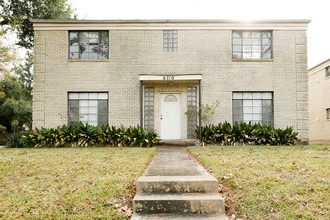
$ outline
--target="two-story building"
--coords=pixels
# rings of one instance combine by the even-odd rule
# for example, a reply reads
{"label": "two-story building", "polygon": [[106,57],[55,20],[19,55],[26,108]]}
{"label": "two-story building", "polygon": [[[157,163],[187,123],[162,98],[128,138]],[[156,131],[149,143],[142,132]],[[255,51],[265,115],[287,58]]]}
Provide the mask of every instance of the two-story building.
{"label": "two-story building", "polygon": [[147,129],[156,129],[161,139],[182,140],[192,139],[194,130],[200,122],[196,116],[184,114],[190,109],[198,110],[201,104],[211,104],[219,101],[220,105],[216,108],[211,123],[217,123],[226,121],[234,123],[242,121],[265,124],[272,124],[276,127],[282,128],[293,126],[303,141],[308,141],[307,45],[306,32],[309,20],[262,20],[251,22],[224,20],[34,20],[35,38],[35,64],[33,110],[33,127],[53,127],[64,124],[82,122],[96,125],[108,123],[112,125],[140,125]]}
{"label": "two-story building", "polygon": [[309,94],[309,126],[310,132],[309,139],[311,143],[330,143],[330,98],[328,94],[330,94],[330,59],[329,59],[309,69],[308,73],[309,79],[308,78]]}

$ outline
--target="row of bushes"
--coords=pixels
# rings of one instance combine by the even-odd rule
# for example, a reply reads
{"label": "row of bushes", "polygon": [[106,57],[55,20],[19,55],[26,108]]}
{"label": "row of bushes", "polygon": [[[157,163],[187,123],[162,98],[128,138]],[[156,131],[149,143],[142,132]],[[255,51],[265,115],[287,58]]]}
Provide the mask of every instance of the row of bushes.
{"label": "row of bushes", "polygon": [[[300,142],[298,138],[298,133],[294,131],[292,127],[288,127],[284,129],[277,129],[270,125],[265,125],[246,123],[237,123],[233,125],[227,122],[226,122],[215,125],[211,124],[211,125],[202,126],[201,130],[203,142],[207,144],[234,145],[294,145]],[[198,138],[199,136],[199,131],[197,128],[195,132],[195,137]]]}
{"label": "row of bushes", "polygon": [[[160,142],[155,131],[149,132],[138,126],[134,127],[131,126],[127,128],[123,126],[118,127],[106,125],[102,126],[96,126],[80,123],[76,125],[65,125],[55,128],[45,128],[37,129],[27,134],[13,134],[8,137],[6,147],[85,147],[93,145],[128,146],[134,146],[143,147],[152,146]],[[201,128],[203,142],[207,144],[234,145],[294,145],[299,143],[298,133],[294,131],[292,127],[288,127],[285,129],[277,129],[270,125],[265,125],[246,123],[239,123],[232,125],[227,122],[214,125],[206,125]],[[199,128],[195,132],[195,137],[199,139]]]}
{"label": "row of bushes", "polygon": [[139,126],[126,128],[123,126],[118,127],[106,125],[102,126],[96,126],[80,123],[76,125],[63,125],[62,127],[52,128],[45,128],[37,129],[27,134],[13,134],[8,137],[6,146],[9,147],[85,147],[93,145],[127,146],[134,146],[143,147],[152,146],[159,143],[157,132],[149,132]]}

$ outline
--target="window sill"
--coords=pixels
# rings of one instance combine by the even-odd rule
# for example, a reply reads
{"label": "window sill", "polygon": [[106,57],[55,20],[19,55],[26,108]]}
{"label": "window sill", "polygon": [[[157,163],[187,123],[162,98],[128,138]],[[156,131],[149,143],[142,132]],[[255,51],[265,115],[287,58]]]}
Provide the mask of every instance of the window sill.
{"label": "window sill", "polygon": [[[328,76],[326,76],[325,79],[328,80],[329,79],[330,81],[330,75]],[[330,119],[329,118],[329,120],[330,120]]]}
{"label": "window sill", "polygon": [[109,59],[68,59],[68,62],[109,62]]}
{"label": "window sill", "polygon": [[273,59],[232,59],[232,62],[273,62]]}

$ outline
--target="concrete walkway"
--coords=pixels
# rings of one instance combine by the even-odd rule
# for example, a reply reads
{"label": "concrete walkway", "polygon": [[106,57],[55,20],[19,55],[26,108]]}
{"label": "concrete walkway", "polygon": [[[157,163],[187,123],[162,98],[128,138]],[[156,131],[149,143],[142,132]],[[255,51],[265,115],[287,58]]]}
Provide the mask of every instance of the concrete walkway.
{"label": "concrete walkway", "polygon": [[225,215],[225,206],[223,198],[218,193],[218,181],[212,176],[188,154],[185,148],[179,147],[159,147],[153,159],[144,174],[136,181],[137,193],[133,201],[133,208],[134,212],[132,220],[153,219],[219,219],[223,220],[228,219]]}
{"label": "concrete walkway", "polygon": [[192,176],[209,175],[207,171],[201,166],[195,162],[187,152],[185,148],[181,147],[159,147],[156,154],[153,159],[149,166],[144,175],[147,176]]}

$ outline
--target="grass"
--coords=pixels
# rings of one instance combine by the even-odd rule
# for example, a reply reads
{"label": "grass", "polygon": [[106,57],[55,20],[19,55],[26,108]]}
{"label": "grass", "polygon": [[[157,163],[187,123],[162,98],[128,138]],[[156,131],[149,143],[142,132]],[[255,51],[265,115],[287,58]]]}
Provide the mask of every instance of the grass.
{"label": "grass", "polygon": [[64,148],[60,149],[0,149],[0,219],[126,219],[131,213],[130,205],[132,197],[135,193],[135,187],[134,182],[143,172],[155,151],[155,148]]}
{"label": "grass", "polygon": [[219,190],[224,196],[226,200],[226,214],[234,219],[330,219],[330,145],[321,145],[317,146],[240,146],[226,146],[192,147],[188,150],[216,176],[219,182]]}

